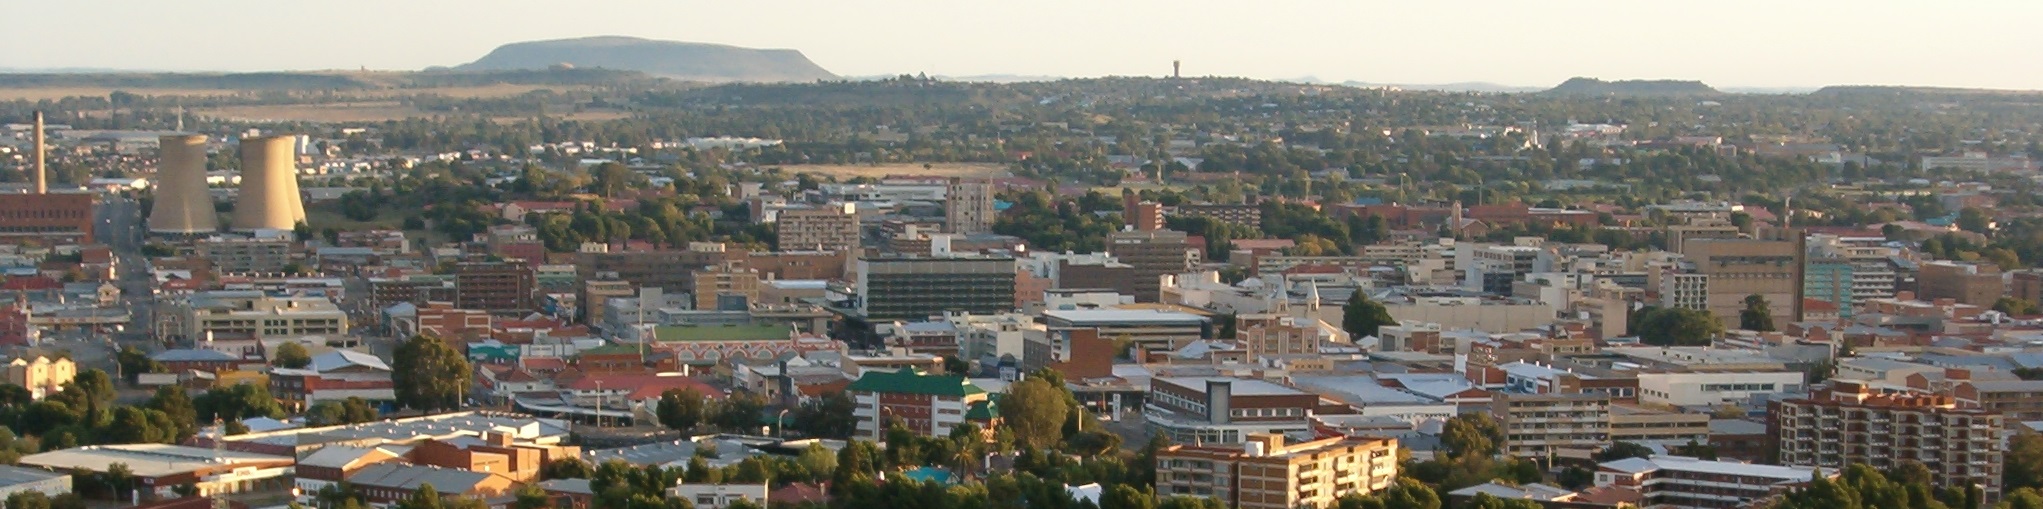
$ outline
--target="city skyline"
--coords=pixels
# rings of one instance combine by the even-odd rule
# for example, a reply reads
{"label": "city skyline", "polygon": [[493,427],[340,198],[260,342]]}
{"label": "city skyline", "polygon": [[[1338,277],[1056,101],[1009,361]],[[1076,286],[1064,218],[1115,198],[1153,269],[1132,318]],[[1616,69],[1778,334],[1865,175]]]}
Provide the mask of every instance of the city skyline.
{"label": "city skyline", "polygon": [[[1544,4],[1332,2],[1298,2],[1275,8],[1209,0],[1099,4],[1070,1],[965,6],[925,1],[894,2],[881,6],[792,1],[773,6],[635,1],[571,7],[539,1],[294,3],[251,9],[236,1],[204,0],[174,4],[142,3],[109,10],[70,3],[18,5],[19,19],[39,19],[0,36],[14,51],[0,58],[0,70],[80,69],[229,72],[340,69],[410,70],[467,63],[506,43],[603,35],[799,50],[825,69],[844,77],[923,73],[947,76],[1042,76],[1167,75],[1177,59],[1188,76],[1238,76],[1263,79],[1410,84],[1484,82],[1523,87],[1549,87],[1571,77],[1698,80],[1722,88],[1798,88],[1850,84],[2043,89],[2043,71],[2012,64],[2043,59],[2043,49],[2023,42],[2021,21],[2043,14],[2043,4],[1981,0],[1963,5],[1817,0],[1789,4],[1732,1],[1701,10],[1681,5],[1593,1],[1558,8]],[[79,37],[80,26],[128,37]],[[1939,34],[1936,27],[1966,27]]]}

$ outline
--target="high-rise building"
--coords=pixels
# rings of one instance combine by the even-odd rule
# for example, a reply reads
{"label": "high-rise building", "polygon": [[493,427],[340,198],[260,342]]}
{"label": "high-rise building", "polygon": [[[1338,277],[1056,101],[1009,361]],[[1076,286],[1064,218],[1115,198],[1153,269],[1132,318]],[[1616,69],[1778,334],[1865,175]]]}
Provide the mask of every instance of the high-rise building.
{"label": "high-rise building", "polygon": [[1948,298],[1960,303],[1989,308],[2006,292],[1999,266],[1991,263],[1966,263],[1946,261],[1932,261],[1920,265],[1918,298],[1929,301]]}
{"label": "high-rise building", "polygon": [[778,248],[782,250],[816,250],[846,252],[856,252],[861,244],[861,231],[855,203],[845,203],[810,209],[789,209],[780,211],[777,222]]}
{"label": "high-rise building", "polygon": [[[1199,262],[1198,250],[1190,245],[1187,233],[1169,230],[1115,232],[1109,235],[1107,242],[1108,252],[1119,261],[1132,267],[1131,274],[1135,282],[1133,297],[1139,302],[1157,302],[1160,295],[1162,276],[1181,274],[1189,271]],[[1063,282],[1064,287],[1073,287],[1070,282]]]}
{"label": "high-rise building", "polygon": [[218,231],[218,219],[206,181],[207,137],[202,135],[168,135],[159,138],[160,154],[152,209],[148,219],[150,232],[160,234],[185,235]]}
{"label": "high-rise building", "polygon": [[1884,237],[1845,237],[1818,234],[1809,236],[1803,286],[1805,298],[1827,302],[1838,306],[1841,318],[1850,318],[1858,304],[1869,299],[1890,298],[1896,294],[1898,278],[1894,259],[1898,254],[1895,249],[1886,246]]}
{"label": "high-rise building", "polygon": [[952,233],[967,234],[990,232],[995,217],[994,194],[992,182],[981,180],[968,181],[961,178],[952,178],[949,184],[946,207],[946,227]]}
{"label": "high-rise building", "polygon": [[270,229],[277,230],[290,230],[306,219],[297,179],[295,143],[298,138],[294,136],[245,137],[240,141],[241,181],[232,218],[232,229],[243,231]]}
{"label": "high-rise building", "polygon": [[215,270],[225,273],[265,273],[280,272],[292,262],[290,255],[292,240],[282,237],[266,237],[250,238],[229,236],[203,239],[194,243],[198,254],[213,264]]}
{"label": "high-rise building", "polygon": [[1838,380],[1828,389],[1813,391],[1808,397],[1770,401],[1767,415],[1769,436],[1775,443],[1778,464],[1791,467],[1841,468],[1859,462],[1881,470],[1894,469],[1910,459],[1927,466],[1937,487],[1979,487],[1989,504],[2000,499],[2006,419],[1999,412],[1961,407],[1955,398],[1945,395],[1885,393],[1860,382]]}
{"label": "high-rise building", "polygon": [[460,308],[482,310],[494,315],[521,317],[533,311],[534,273],[532,268],[523,264],[504,262],[464,262],[456,264],[454,268],[456,295],[455,305]]}
{"label": "high-rise building", "polygon": [[994,314],[1013,310],[1016,269],[1014,258],[990,256],[928,257],[910,256],[889,256],[859,260],[857,274],[857,309],[868,321],[924,319],[950,312],[963,312],[975,314]]}
{"label": "high-rise building", "polygon": [[1302,507],[1331,507],[1343,495],[1371,493],[1388,488],[1398,476],[1398,445],[1396,439],[1384,438],[1334,436],[1289,444],[1283,434],[1255,434],[1239,445],[1174,445],[1156,454],[1156,490],[1158,496],[1216,497],[1228,507],[1244,509],[1290,509]]}
{"label": "high-rise building", "polygon": [[1737,327],[1747,296],[1758,295],[1768,302],[1771,317],[1776,326],[1800,321],[1803,287],[1804,252],[1800,242],[1791,240],[1720,239],[1696,239],[1685,242],[1682,253],[1693,266],[1693,272],[1707,277],[1706,310],[1728,327]]}

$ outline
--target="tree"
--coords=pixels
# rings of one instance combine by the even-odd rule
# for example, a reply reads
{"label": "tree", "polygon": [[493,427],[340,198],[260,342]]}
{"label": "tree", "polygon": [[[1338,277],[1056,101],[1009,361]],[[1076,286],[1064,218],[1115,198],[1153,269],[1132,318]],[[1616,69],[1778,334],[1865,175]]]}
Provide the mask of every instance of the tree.
{"label": "tree", "polygon": [[706,401],[702,394],[692,389],[679,388],[667,390],[661,395],[657,412],[658,421],[671,430],[689,431],[702,422],[706,409]]}
{"label": "tree", "polygon": [[147,373],[155,373],[163,371],[163,366],[149,357],[148,354],[133,346],[124,346],[117,355],[117,362],[124,381],[131,385],[137,382],[139,375]]}
{"label": "tree", "polygon": [[1380,326],[1397,324],[1384,305],[1373,300],[1362,290],[1358,289],[1343,307],[1342,329],[1358,339],[1367,336],[1377,336]]}
{"label": "tree", "polygon": [[159,388],[156,393],[144,406],[164,413],[166,418],[177,425],[174,434],[174,442],[181,442],[195,435],[197,430],[198,414],[195,404],[184,388],[174,385]]}
{"label": "tree", "polygon": [[1642,343],[1654,346],[1707,346],[1714,336],[1722,332],[1723,325],[1707,312],[1680,308],[1666,308],[1648,307],[1640,310],[1634,317],[1633,326]]}
{"label": "tree", "polygon": [[294,342],[286,342],[279,345],[271,357],[271,364],[276,367],[291,369],[301,369],[311,364],[311,359],[307,350],[304,346]]}
{"label": "tree", "polygon": [[1960,229],[1971,232],[1983,234],[1991,234],[1993,229],[1991,218],[1982,210],[1975,207],[1964,207],[1959,213],[1955,223]]}
{"label": "tree", "polygon": [[2035,302],[2016,297],[2000,297],[1994,304],[1991,309],[2005,314],[2017,316],[2030,316],[2043,314],[2043,308]]}
{"label": "tree", "polygon": [[256,417],[280,418],[284,416],[284,411],[270,393],[266,385],[248,384],[244,383],[225,388],[216,387],[192,401],[197,412],[197,422],[206,423],[217,421],[226,421],[231,428],[242,419]]}
{"label": "tree", "polygon": [[6,497],[5,504],[6,509],[52,509],[52,502],[48,496],[39,491],[26,490],[15,492]]}
{"label": "tree", "polygon": [[378,410],[367,401],[359,397],[351,397],[342,401],[324,401],[313,405],[306,413],[308,424],[315,426],[327,426],[351,424],[373,421],[380,417]]}
{"label": "tree", "polygon": [[1773,322],[1769,302],[1762,296],[1755,293],[1744,298],[1744,308],[1740,312],[1740,328],[1745,330],[1760,331],[1771,331],[1775,330]]}
{"label": "tree", "polygon": [[1459,414],[1446,422],[1440,436],[1441,444],[1447,452],[1448,457],[1456,459],[1469,457],[1486,458],[1495,456],[1500,450],[1500,445],[1504,438],[1501,428],[1497,424],[1488,414],[1481,413]]}
{"label": "tree", "polygon": [[1594,460],[1600,463],[1630,458],[1649,458],[1654,454],[1651,449],[1637,443],[1620,441],[1594,454]]}
{"label": "tree", "polygon": [[1520,499],[1516,498],[1508,499],[1496,497],[1486,493],[1478,493],[1461,507],[1468,509],[1538,509],[1543,508],[1539,503],[1528,499]]}
{"label": "tree", "polygon": [[855,401],[843,391],[832,391],[804,403],[792,412],[792,420],[788,423],[791,428],[809,436],[840,439],[849,438],[856,426],[856,420],[853,415],[856,405]]}
{"label": "tree", "polygon": [[728,396],[716,406],[716,412],[712,417],[713,423],[724,430],[732,432],[741,432],[745,430],[757,431],[766,405],[764,399],[758,396],[747,393],[739,393]]}
{"label": "tree", "polygon": [[528,484],[519,488],[515,494],[515,501],[511,507],[515,509],[551,509],[553,505],[551,497],[542,489],[535,484]]}
{"label": "tree", "polygon": [[2043,435],[2029,434],[2016,434],[2010,441],[2004,459],[2003,477],[2004,481],[2004,490],[2011,490],[2019,488],[2034,488],[2043,489]]}
{"label": "tree", "polygon": [[1063,428],[1071,409],[1065,400],[1060,387],[1054,387],[1043,377],[1032,376],[1009,386],[1007,397],[1002,399],[999,409],[1004,425],[1012,429],[1020,446],[1028,448],[1053,448],[1063,441]]}
{"label": "tree", "polygon": [[406,407],[426,411],[460,408],[463,397],[472,383],[473,374],[468,361],[438,338],[418,334],[398,347],[392,363],[392,378],[398,403]]}

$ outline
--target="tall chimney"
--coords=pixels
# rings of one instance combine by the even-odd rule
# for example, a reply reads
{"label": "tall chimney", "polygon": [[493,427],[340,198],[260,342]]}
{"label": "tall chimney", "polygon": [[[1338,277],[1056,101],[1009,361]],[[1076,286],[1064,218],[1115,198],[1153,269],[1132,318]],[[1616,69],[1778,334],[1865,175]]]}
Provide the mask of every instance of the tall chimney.
{"label": "tall chimney", "polygon": [[46,149],[44,114],[38,110],[33,113],[34,172],[33,181],[35,194],[47,194]]}

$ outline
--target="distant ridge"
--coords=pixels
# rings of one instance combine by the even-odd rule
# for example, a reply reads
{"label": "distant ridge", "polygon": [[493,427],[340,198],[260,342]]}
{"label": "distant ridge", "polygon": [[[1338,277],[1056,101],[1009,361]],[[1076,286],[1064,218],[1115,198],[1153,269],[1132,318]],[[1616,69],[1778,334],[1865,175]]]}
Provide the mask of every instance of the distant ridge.
{"label": "distant ridge", "polygon": [[650,75],[688,81],[731,82],[798,82],[837,78],[833,74],[812,62],[799,51],[783,49],[755,49],[713,44],[655,40],[616,36],[582,38],[512,43],[501,46],[474,62],[454,67],[458,70],[546,69],[561,66],[637,71]]}
{"label": "distant ridge", "polygon": [[1577,77],[1572,78],[1544,93],[1552,95],[1597,96],[1667,96],[1690,95],[1715,95],[1721,92],[1699,81],[1667,80],[1630,80],[1608,81],[1593,78]]}

